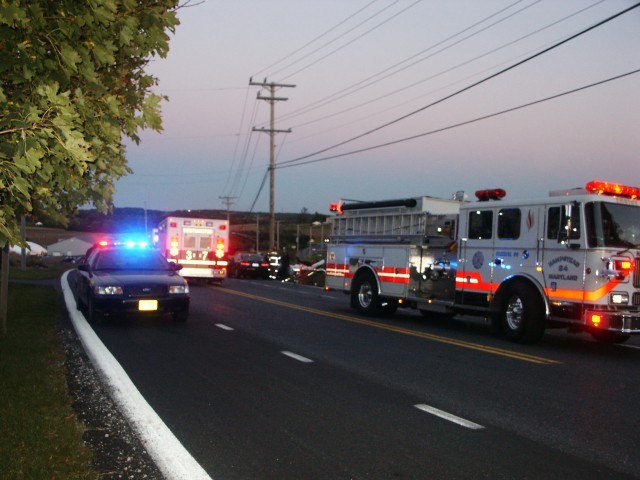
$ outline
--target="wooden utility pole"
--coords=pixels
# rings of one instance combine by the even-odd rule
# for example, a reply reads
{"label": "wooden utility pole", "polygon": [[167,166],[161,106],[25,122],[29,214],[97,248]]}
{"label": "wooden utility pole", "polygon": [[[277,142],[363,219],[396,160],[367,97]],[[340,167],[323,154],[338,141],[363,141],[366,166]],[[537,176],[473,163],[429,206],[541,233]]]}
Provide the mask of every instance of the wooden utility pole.
{"label": "wooden utility pole", "polygon": [[267,100],[270,104],[270,129],[253,127],[253,131],[257,131],[269,133],[270,137],[270,162],[269,166],[270,180],[269,220],[269,249],[274,249],[275,245],[275,133],[290,133],[292,129],[282,130],[275,129],[275,101],[287,101],[288,98],[274,96],[276,89],[284,87],[293,88],[297,85],[287,84],[280,84],[272,82],[268,83],[266,79],[262,82],[254,82],[251,77],[249,85],[265,87],[269,88],[270,96],[261,96],[259,91],[256,99]]}

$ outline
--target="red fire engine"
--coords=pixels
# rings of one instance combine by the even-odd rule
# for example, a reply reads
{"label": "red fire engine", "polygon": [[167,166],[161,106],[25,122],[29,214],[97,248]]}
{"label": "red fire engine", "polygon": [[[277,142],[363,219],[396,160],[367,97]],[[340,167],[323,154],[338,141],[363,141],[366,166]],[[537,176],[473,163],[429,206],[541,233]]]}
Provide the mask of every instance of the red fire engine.
{"label": "red fire engine", "polygon": [[427,316],[437,313],[446,315],[471,314],[484,316],[514,341],[529,343],[539,340],[547,327],[562,327],[574,332],[587,331],[600,342],[622,342],[640,331],[640,188],[595,181],[582,188],[551,192],[547,198],[528,201],[503,200],[506,194],[502,189],[476,191],[478,201],[471,202],[424,197],[369,203],[334,204],[333,233],[327,252],[327,288],[342,290],[350,295],[351,306],[368,315],[392,313],[399,307],[417,308]]}

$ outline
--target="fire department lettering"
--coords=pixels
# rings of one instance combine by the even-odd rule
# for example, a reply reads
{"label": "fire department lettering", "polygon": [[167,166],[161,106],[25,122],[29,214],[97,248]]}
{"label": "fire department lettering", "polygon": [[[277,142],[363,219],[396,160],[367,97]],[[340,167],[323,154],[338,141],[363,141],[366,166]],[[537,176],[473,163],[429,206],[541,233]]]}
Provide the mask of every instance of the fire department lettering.
{"label": "fire department lettering", "polygon": [[573,257],[567,256],[562,256],[551,259],[548,265],[551,267],[555,265],[560,262],[564,262],[569,263],[578,268],[580,267],[580,262],[579,262],[575,259]]}

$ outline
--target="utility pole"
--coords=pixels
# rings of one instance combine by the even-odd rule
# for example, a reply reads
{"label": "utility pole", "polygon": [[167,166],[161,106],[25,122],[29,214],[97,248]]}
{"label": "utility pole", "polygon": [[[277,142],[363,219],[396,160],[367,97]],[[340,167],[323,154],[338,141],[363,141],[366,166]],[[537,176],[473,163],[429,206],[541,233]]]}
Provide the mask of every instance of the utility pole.
{"label": "utility pole", "polygon": [[265,77],[264,82],[254,82],[251,77],[248,85],[259,86],[269,88],[270,96],[261,96],[259,91],[256,99],[267,100],[270,104],[270,129],[253,127],[252,131],[257,131],[269,133],[270,137],[270,162],[269,166],[270,180],[269,220],[269,249],[273,249],[275,245],[275,133],[290,133],[292,129],[282,130],[275,129],[275,101],[287,101],[288,98],[275,96],[276,88],[293,88],[297,85],[289,84],[280,84],[272,82],[268,83]]}
{"label": "utility pole", "polygon": [[226,206],[227,210],[227,223],[230,229],[230,208],[233,203],[233,200],[238,197],[228,196],[218,196],[220,197],[218,198],[223,200],[223,204]]}

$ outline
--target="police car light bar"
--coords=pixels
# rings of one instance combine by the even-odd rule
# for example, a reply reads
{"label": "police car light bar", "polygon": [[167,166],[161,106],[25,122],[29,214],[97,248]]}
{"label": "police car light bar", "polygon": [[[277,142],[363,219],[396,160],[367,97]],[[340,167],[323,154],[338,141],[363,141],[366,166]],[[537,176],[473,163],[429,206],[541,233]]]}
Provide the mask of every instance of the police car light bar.
{"label": "police car light bar", "polygon": [[607,195],[623,197],[631,199],[636,199],[640,198],[640,188],[636,187],[601,181],[594,180],[587,183],[585,188],[589,192],[603,195]]}

